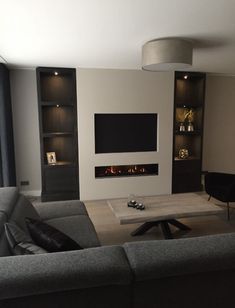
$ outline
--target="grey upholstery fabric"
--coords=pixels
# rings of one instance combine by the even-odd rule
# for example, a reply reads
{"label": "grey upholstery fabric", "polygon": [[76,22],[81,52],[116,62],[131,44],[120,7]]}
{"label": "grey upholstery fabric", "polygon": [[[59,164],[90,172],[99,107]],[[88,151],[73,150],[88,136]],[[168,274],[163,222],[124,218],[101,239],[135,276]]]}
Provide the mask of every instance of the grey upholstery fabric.
{"label": "grey upholstery fabric", "polygon": [[226,270],[224,271],[218,271],[199,273],[190,274],[172,277],[165,277],[160,279],[140,281],[134,283],[133,287],[132,296],[133,302],[131,307],[140,308],[167,308],[171,307],[190,308],[212,308],[210,307],[220,308],[235,307],[234,287],[235,283],[235,270]]}
{"label": "grey upholstery fabric", "polygon": [[4,225],[7,220],[7,217],[4,213],[0,212],[0,235],[3,231],[4,233]]}
{"label": "grey upholstery fabric", "polygon": [[138,281],[153,279],[159,279],[163,277],[168,277],[180,275],[185,275],[195,273],[224,270],[229,269],[235,269],[235,233],[226,234],[184,239],[155,241],[128,243],[124,244],[124,248],[136,279]]}
{"label": "grey upholstery fabric", "polygon": [[60,291],[60,292],[29,296],[25,297],[6,299],[8,300],[0,300],[0,307],[3,308],[131,308],[130,285],[112,285],[110,286],[104,286],[92,288],[74,290],[70,291]]}
{"label": "grey upholstery fabric", "polygon": [[11,250],[14,255],[18,255],[35,254],[47,253],[48,252],[44,249],[40,247],[35,244],[34,243],[30,236],[22,230],[16,225],[11,223],[5,223],[5,233]]}
{"label": "grey upholstery fabric", "polygon": [[76,251],[36,255],[5,257],[0,258],[0,299],[9,298],[20,297],[28,295],[87,288],[112,285],[126,285],[130,284],[131,278],[131,274],[129,265],[122,247],[116,246],[109,246]]}
{"label": "grey upholstery fabric", "polygon": [[26,227],[25,221],[25,217],[27,217],[37,219],[41,220],[40,219],[40,217],[35,209],[28,199],[23,196],[24,195],[19,195],[19,198],[18,198],[13,211],[9,220],[10,222],[14,222],[15,223],[22,229],[26,232],[28,232],[27,225]]}
{"label": "grey upholstery fabric", "polygon": [[79,215],[87,215],[87,211],[83,202],[76,200],[71,200],[67,201],[47,202],[36,204],[35,203],[35,207],[40,216],[42,220],[46,220],[68,216]]}
{"label": "grey upholstery fabric", "polygon": [[76,216],[71,216],[47,220],[45,222],[53,226],[67,235],[79,244],[81,247],[86,248],[100,246],[100,245],[96,232],[92,223],[90,219],[87,215],[78,215]]}
{"label": "grey upholstery fabric", "polygon": [[16,201],[18,197],[18,188],[14,187],[3,187],[5,188],[0,188],[0,212],[4,212],[7,216],[8,218],[11,214],[11,212],[12,212],[15,205]]}
{"label": "grey upholstery fabric", "polygon": [[11,253],[9,249],[9,247],[5,234],[4,225],[7,221],[7,215],[6,217],[5,213],[0,212],[0,257],[5,256],[11,255]]}

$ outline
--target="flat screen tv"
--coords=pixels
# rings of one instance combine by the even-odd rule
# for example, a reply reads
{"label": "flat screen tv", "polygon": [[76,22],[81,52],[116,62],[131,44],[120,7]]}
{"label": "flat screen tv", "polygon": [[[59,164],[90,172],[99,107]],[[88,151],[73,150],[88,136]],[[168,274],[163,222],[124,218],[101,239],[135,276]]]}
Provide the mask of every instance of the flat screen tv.
{"label": "flat screen tv", "polygon": [[100,114],[95,114],[95,153],[111,153],[128,152],[132,152],[157,151],[157,120],[158,116],[154,113],[147,113],[123,114],[119,113],[115,114],[102,114],[98,113]]}

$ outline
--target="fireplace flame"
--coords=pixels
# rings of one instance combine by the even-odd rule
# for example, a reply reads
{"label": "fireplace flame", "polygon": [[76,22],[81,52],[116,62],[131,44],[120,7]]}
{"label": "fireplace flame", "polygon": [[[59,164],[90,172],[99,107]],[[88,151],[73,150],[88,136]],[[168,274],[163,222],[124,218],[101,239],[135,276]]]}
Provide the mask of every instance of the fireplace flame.
{"label": "fireplace flame", "polygon": [[146,168],[142,167],[139,167],[136,165],[132,166],[128,167],[130,168],[126,168],[122,166],[108,166],[105,170],[105,175],[119,175],[124,173],[131,174],[135,174],[146,173]]}

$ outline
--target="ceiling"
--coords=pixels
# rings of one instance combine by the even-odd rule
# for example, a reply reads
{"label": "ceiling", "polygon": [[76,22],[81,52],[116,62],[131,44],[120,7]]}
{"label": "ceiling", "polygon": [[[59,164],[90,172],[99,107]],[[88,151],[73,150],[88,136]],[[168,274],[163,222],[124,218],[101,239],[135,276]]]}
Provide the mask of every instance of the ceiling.
{"label": "ceiling", "polygon": [[0,0],[1,15],[0,22],[0,54],[3,60],[10,66],[16,67],[57,66],[95,68],[141,69],[141,47],[146,41],[157,38],[170,37],[179,37],[191,40],[194,46],[192,70],[215,73],[230,74],[235,74],[235,0],[229,0],[39,0]]}

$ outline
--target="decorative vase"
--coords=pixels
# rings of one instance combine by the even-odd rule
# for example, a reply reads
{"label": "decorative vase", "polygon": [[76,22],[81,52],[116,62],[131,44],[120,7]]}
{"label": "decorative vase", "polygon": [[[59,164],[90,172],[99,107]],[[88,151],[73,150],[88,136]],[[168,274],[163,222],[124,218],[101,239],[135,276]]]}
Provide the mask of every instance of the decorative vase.
{"label": "decorative vase", "polygon": [[190,132],[194,131],[194,127],[192,123],[193,122],[188,122],[187,129],[188,132]]}
{"label": "decorative vase", "polygon": [[185,126],[183,122],[181,122],[179,127],[179,131],[182,132],[186,131],[185,130]]}

